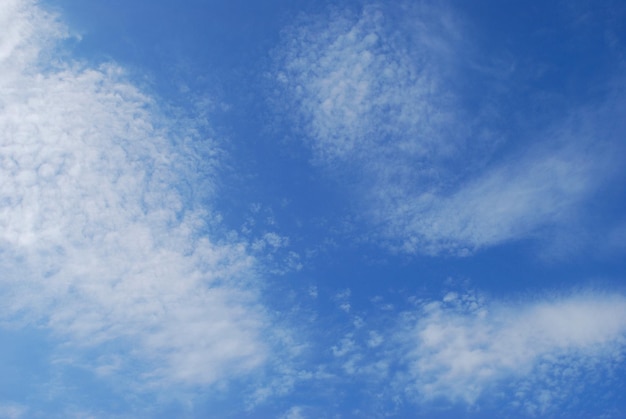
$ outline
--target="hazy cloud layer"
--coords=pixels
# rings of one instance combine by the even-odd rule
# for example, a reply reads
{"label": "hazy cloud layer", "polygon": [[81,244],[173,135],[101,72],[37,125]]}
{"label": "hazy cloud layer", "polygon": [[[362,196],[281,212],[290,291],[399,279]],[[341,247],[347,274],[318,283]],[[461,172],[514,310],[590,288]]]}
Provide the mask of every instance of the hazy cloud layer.
{"label": "hazy cloud layer", "polygon": [[[516,134],[502,129],[492,104],[483,108],[469,108],[458,85],[462,71],[484,71],[472,69],[472,52],[463,39],[463,22],[448,9],[419,4],[414,6],[366,6],[360,12],[336,11],[323,15],[305,17],[285,33],[283,46],[277,52],[276,80],[289,104],[299,110],[293,124],[304,132],[318,164],[343,178],[348,174],[359,198],[355,206],[380,238],[393,248],[410,253],[444,253],[465,254],[476,249],[534,235],[543,227],[568,223],[579,207],[617,165],[609,158],[624,147],[614,147],[619,136],[619,128],[606,129],[605,122],[614,115],[615,103],[602,103],[594,109],[577,109],[548,127]],[[501,145],[520,135],[527,136],[528,150]],[[504,163],[493,164],[492,155],[496,151],[502,155]]]}
{"label": "hazy cloud layer", "polygon": [[122,70],[111,63],[96,68],[54,58],[64,30],[55,17],[41,10],[34,1],[12,0],[0,5],[0,142],[0,255],[3,321],[28,323],[46,327],[72,347],[109,348],[95,369],[102,374],[121,372],[130,361],[150,366],[141,375],[151,381],[208,384],[246,372],[262,364],[267,357],[270,338],[266,333],[269,319],[259,300],[255,263],[240,242],[218,242],[210,236],[212,214],[198,209],[187,190],[191,187],[211,188],[212,171],[201,160],[209,159],[212,145],[205,140],[207,154],[199,156],[186,145],[190,136],[198,134],[164,117],[154,100],[126,81]]}

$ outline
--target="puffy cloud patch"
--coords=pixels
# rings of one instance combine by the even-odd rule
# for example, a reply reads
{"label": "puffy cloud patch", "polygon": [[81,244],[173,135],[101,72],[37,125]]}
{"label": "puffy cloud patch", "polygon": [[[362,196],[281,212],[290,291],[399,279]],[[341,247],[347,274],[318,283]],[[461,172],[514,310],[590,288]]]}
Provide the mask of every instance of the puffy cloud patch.
{"label": "puffy cloud patch", "polygon": [[607,380],[612,370],[622,361],[626,336],[626,298],[619,294],[581,293],[516,303],[491,302],[472,294],[449,294],[441,301],[423,302],[418,313],[407,317],[406,329],[400,334],[408,349],[406,360],[413,394],[423,402],[445,399],[473,404],[490,397],[504,396],[512,400],[512,404],[535,413],[547,412],[553,406],[574,400],[571,394],[582,391],[580,383],[592,384]]}
{"label": "puffy cloud patch", "polygon": [[[318,16],[319,21],[304,19],[286,33],[287,43],[277,54],[281,66],[276,75],[277,81],[289,89],[302,112],[301,122],[310,134],[313,147],[321,159],[359,159],[368,160],[376,153],[399,155],[399,150],[414,157],[443,156],[455,151],[455,145],[440,141],[441,132],[452,119],[454,97],[442,88],[436,76],[438,63],[443,60],[447,40],[433,35],[429,28],[450,25],[443,19],[435,19],[432,23],[422,20],[410,26],[411,32],[403,33],[395,28],[383,8],[370,6],[364,8],[360,16],[336,11],[329,16]],[[389,148],[388,143],[394,143],[395,150]]]}

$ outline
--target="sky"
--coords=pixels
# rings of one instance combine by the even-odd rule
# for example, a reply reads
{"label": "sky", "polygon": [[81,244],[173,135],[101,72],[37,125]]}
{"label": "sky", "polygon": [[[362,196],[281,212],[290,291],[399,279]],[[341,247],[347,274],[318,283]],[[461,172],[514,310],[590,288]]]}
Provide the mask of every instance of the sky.
{"label": "sky", "polygon": [[553,2],[302,0],[0,0],[0,418],[607,418],[626,417],[626,49],[626,4],[618,0]]}

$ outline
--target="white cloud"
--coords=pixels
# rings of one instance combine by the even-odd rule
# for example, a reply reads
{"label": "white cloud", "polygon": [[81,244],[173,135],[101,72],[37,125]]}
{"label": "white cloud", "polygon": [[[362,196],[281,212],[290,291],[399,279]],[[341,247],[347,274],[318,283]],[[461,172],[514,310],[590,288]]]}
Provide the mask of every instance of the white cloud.
{"label": "white cloud", "polygon": [[314,148],[322,159],[353,158],[369,159],[370,154],[385,150],[387,141],[393,141],[398,149],[413,156],[444,155],[452,151],[454,145],[442,143],[436,132],[451,120],[448,103],[454,99],[442,89],[433,73],[437,71],[434,61],[439,60],[438,53],[445,49],[445,39],[437,39],[422,26],[441,26],[444,20],[436,18],[428,24],[425,18],[411,27],[416,31],[409,35],[414,43],[409,45],[401,39],[403,34],[391,31],[391,24],[380,8],[371,6],[364,9],[359,17],[346,13],[333,13],[329,20],[320,23],[308,21],[300,22],[288,32],[288,42],[281,54],[282,66],[276,79],[291,90],[304,114],[303,121],[312,138]]}
{"label": "white cloud", "polygon": [[351,334],[349,334],[343,338],[342,338],[338,345],[336,345],[331,348],[332,352],[335,357],[342,357],[355,350],[355,342]]}
{"label": "white cloud", "polygon": [[523,133],[528,150],[513,146],[495,156],[494,151],[509,138],[521,135],[495,128],[494,115],[482,109],[468,109],[459,85],[462,71],[470,71],[471,57],[464,63],[471,49],[461,35],[463,23],[444,7],[438,8],[418,4],[413,6],[367,5],[359,14],[346,11],[306,17],[286,32],[285,41],[277,55],[276,83],[283,87],[287,103],[299,110],[295,123],[308,138],[318,164],[343,179],[347,174],[359,197],[354,209],[363,214],[377,238],[394,249],[410,253],[437,254],[441,253],[466,254],[480,248],[532,236],[545,226],[563,226],[575,218],[578,209],[617,166],[610,156],[618,154],[615,138],[620,129],[606,130],[606,120],[617,117],[614,103],[603,104],[595,109],[578,109],[549,128]]}
{"label": "white cloud", "polygon": [[304,419],[305,417],[303,414],[303,408],[299,406],[296,406],[291,408],[280,417],[283,419]]}
{"label": "white cloud", "polygon": [[536,413],[544,411],[565,400],[570,392],[576,391],[573,383],[593,382],[607,376],[614,363],[620,362],[626,343],[626,296],[581,292],[575,294],[516,303],[506,302],[490,303],[474,295],[468,294],[446,298],[442,301],[424,302],[418,313],[408,319],[406,329],[400,334],[408,349],[407,363],[412,389],[420,400],[427,401],[441,398],[473,404],[482,398],[510,392],[514,403]]}
{"label": "white cloud", "polygon": [[449,194],[418,194],[404,200],[403,205],[396,208],[385,208],[386,214],[379,214],[388,219],[388,229],[385,234],[395,237],[402,236],[402,232],[410,233],[400,246],[405,250],[411,252],[438,253],[445,250],[461,253],[531,235],[545,225],[558,225],[575,219],[578,207],[600,183],[611,169],[611,159],[598,153],[591,157],[577,144],[572,147],[561,147],[555,150],[544,148],[521,156],[515,161],[497,165],[465,182]]}
{"label": "white cloud", "polygon": [[369,334],[369,339],[367,342],[367,346],[371,348],[374,348],[380,346],[384,341],[384,340],[383,336],[375,331],[370,331]]}
{"label": "white cloud", "polygon": [[[72,347],[96,347],[114,342],[130,364],[136,358],[150,367],[145,379],[167,383],[208,384],[250,371],[263,364],[270,351],[269,316],[260,303],[255,263],[242,243],[219,241],[209,235],[213,227],[210,210],[201,209],[188,191],[189,186],[211,190],[212,170],[202,161],[206,156],[210,162],[213,145],[198,137],[193,127],[184,127],[164,116],[156,102],[126,80],[122,69],[111,63],[97,67],[55,58],[56,46],[64,33],[61,23],[30,0],[11,0],[0,5],[0,98],[0,255],[3,319],[14,322],[31,322],[48,328]],[[96,370],[108,373],[124,368],[124,363],[117,361]],[[209,153],[200,156],[192,148],[205,147]]]}

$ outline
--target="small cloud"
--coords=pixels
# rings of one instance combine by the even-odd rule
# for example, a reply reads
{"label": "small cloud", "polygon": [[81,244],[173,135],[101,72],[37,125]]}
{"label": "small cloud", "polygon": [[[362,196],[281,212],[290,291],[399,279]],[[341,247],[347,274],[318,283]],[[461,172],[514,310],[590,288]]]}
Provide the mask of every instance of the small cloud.
{"label": "small cloud", "polygon": [[458,294],[454,292],[450,292],[446,294],[443,299],[444,302],[449,303],[454,301],[458,298]]}
{"label": "small cloud", "polygon": [[337,294],[336,293],[334,298],[337,300],[343,300],[349,298],[351,294],[351,290],[348,288],[347,289],[340,291]]}
{"label": "small cloud", "polygon": [[280,417],[282,419],[305,419],[306,417],[303,412],[304,412],[304,408],[299,406],[295,406],[291,408]]}
{"label": "small cloud", "polygon": [[331,350],[335,357],[342,357],[355,350],[356,348],[356,344],[351,334],[348,334],[346,337],[342,338],[338,345],[332,346]]}
{"label": "small cloud", "polygon": [[253,251],[259,252],[264,250],[268,247],[270,252],[274,252],[279,249],[286,247],[289,243],[289,238],[285,236],[281,236],[274,232],[270,232],[264,234],[261,238],[254,241],[251,246]]}
{"label": "small cloud", "polygon": [[375,331],[370,331],[369,334],[369,338],[367,342],[368,347],[373,348],[375,348],[381,345],[384,341],[384,339],[382,335]]}

